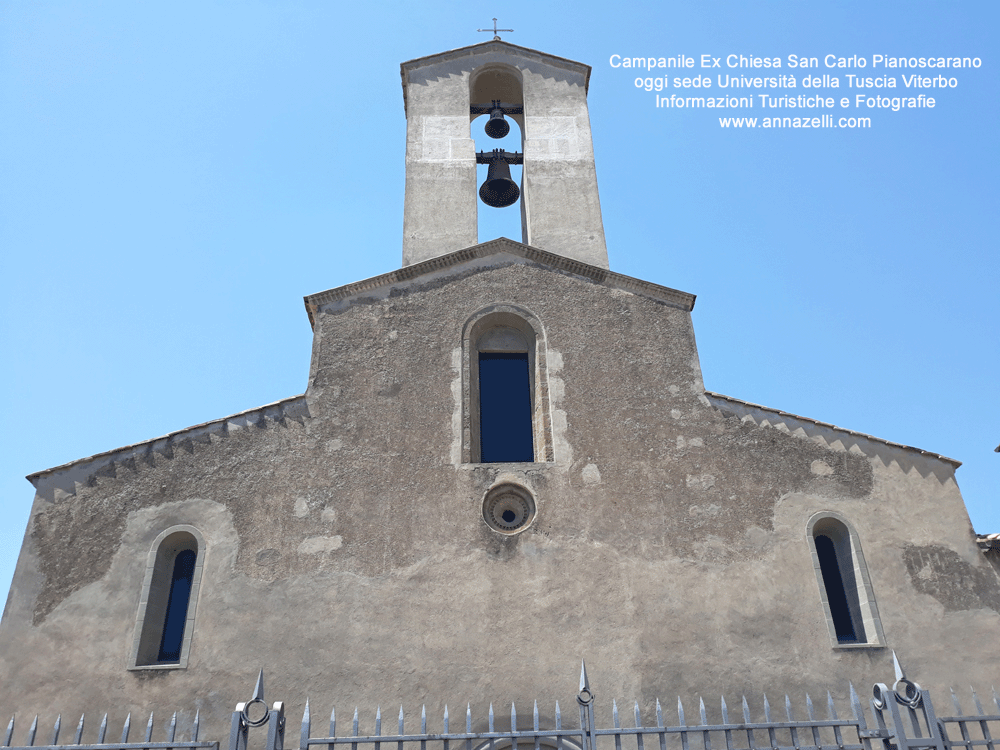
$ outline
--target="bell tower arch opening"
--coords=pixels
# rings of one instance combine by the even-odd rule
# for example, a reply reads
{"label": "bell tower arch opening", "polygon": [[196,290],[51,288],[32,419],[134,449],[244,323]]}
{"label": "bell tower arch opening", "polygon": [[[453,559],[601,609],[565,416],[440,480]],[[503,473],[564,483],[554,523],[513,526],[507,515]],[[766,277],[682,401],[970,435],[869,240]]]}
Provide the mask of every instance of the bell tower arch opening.
{"label": "bell tower arch opening", "polygon": [[477,234],[479,243],[500,237],[526,242],[526,232],[520,198],[523,193],[522,164],[499,161],[488,163],[478,156],[493,153],[497,148],[509,154],[523,153],[524,116],[523,111],[523,94],[520,71],[510,65],[489,64],[475,70],[470,76],[470,112],[471,132],[477,154],[477,182],[480,186],[477,204]]}

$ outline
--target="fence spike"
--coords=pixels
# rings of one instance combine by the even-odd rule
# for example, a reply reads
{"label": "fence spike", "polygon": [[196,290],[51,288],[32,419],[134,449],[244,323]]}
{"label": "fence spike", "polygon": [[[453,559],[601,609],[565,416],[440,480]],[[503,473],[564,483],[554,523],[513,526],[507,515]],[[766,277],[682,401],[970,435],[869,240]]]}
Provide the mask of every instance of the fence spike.
{"label": "fence spike", "polygon": [[511,707],[511,732],[517,732],[516,725],[517,719],[516,715],[516,711],[514,702],[512,702]]}
{"label": "fence spike", "polygon": [[634,711],[635,727],[638,728],[642,727],[641,721],[639,705],[636,699],[634,703]]}
{"label": "fence spike", "polygon": [[4,744],[4,747],[8,747],[11,745],[14,726],[14,722],[15,716],[13,715],[7,727]]}
{"label": "fence spike", "polygon": [[961,706],[956,694],[953,688],[950,688],[950,692],[953,706],[956,716],[962,716],[963,714]]}
{"label": "fence spike", "polygon": [[701,722],[703,726],[708,724],[706,708],[704,703],[703,698],[699,697],[699,706]]}
{"label": "fence spike", "polygon": [[[833,721],[837,721],[838,719],[836,707],[829,689],[827,692],[827,702],[828,718]],[[834,725],[833,730],[835,742],[837,743],[838,748],[843,748],[844,744],[844,740],[840,726]]]}
{"label": "fence spike", "polygon": [[97,744],[104,744],[108,723],[108,715],[109,714],[105,713],[102,720],[101,724],[99,728]]}
{"label": "fence spike", "polygon": [[404,712],[403,707],[401,704],[400,706],[398,718],[398,735],[404,735]]}
{"label": "fence spike", "polygon": [[73,745],[77,745],[81,744],[82,737],[84,726],[85,714],[81,714],[74,737]]}
{"label": "fence spike", "polygon": [[813,703],[809,694],[807,692],[806,697],[806,701],[807,715],[810,721],[816,721],[815,712]]}
{"label": "fence spike", "polygon": [[533,709],[533,731],[538,732],[539,730],[539,715],[537,703],[535,699]]}
{"label": "fence spike", "polygon": [[747,701],[745,695],[742,698],[742,707],[744,722],[748,724],[751,723],[750,713]]}
{"label": "fence spike", "polygon": [[974,688],[975,687],[971,688],[972,692],[973,700],[979,714],[980,715],[985,715],[982,705]]}
{"label": "fence spike", "polygon": [[770,707],[769,702],[767,698],[766,693],[764,693],[763,700],[764,708],[765,722],[769,723],[771,722]]}
{"label": "fence spike", "polygon": [[61,725],[61,714],[58,714],[54,725],[53,732],[53,738],[50,744],[54,745],[58,745],[58,736],[60,731]]}
{"label": "fence spike", "polygon": [[261,667],[251,700],[259,700],[263,701],[264,695],[263,670]]}
{"label": "fence spike", "polygon": [[28,738],[26,744],[28,746],[33,746],[36,735],[37,729],[38,716],[36,714],[32,723],[29,730]]}
{"label": "fence spike", "polygon": [[126,744],[128,741],[128,737],[130,729],[131,715],[130,711],[127,715],[123,728],[121,739],[121,744]]}
{"label": "fence spike", "polygon": [[792,714],[792,709],[789,696],[786,693],[785,698],[785,704],[786,714],[789,722],[793,722],[795,721]]}
{"label": "fence spike", "polygon": [[335,738],[336,734],[336,718],[335,707],[331,708],[330,721],[330,736]]}
{"label": "fence spike", "polygon": [[377,706],[377,710],[375,722],[375,736],[381,736],[381,711],[380,706]]}
{"label": "fence spike", "polygon": [[729,724],[728,708],[723,694],[721,697],[721,709],[723,724]]}
{"label": "fence spike", "polygon": [[424,703],[421,709],[421,734],[427,734],[426,725],[426,707]]}
{"label": "fence spike", "polygon": [[590,685],[589,680],[586,669],[585,660],[581,660],[580,692],[586,691],[590,693]]}
{"label": "fence spike", "polygon": [[447,704],[446,704],[444,709],[443,722],[443,734],[449,734],[449,714]]}
{"label": "fence spike", "polygon": [[613,699],[613,719],[615,729],[620,728],[619,713],[616,701],[617,700]]}
{"label": "fence spike", "polygon": [[493,705],[491,702],[489,706],[488,721],[488,730],[491,734],[495,731],[494,726],[494,712]]}
{"label": "fence spike", "polygon": [[176,710],[172,716],[170,724],[168,730],[168,742],[174,741],[176,733],[177,715]]}
{"label": "fence spike", "polygon": [[893,661],[895,673],[895,677],[897,681],[905,679],[905,675],[902,667],[900,663],[894,650],[892,652],[893,657]]}
{"label": "fence spike", "polygon": [[154,720],[153,716],[153,712],[151,712],[148,721],[146,729],[145,742],[150,742],[152,737],[153,728]]}
{"label": "fence spike", "polygon": [[851,706],[860,728],[865,730],[867,727],[863,709],[860,700],[852,682],[849,681]]}
{"label": "fence spike", "polygon": [[352,726],[353,736],[356,737],[358,736],[358,727],[359,723],[358,716],[358,709],[356,705],[356,707],[353,716]]}
{"label": "fence spike", "polygon": [[656,701],[655,706],[657,725],[658,728],[664,728],[663,720],[663,716],[662,709],[660,702],[657,697]]}
{"label": "fence spike", "polygon": [[[555,726],[556,730],[561,730],[562,728],[561,714],[558,699],[555,704]],[[996,692],[994,690],[994,696],[996,696]]]}
{"label": "fence spike", "polygon": [[996,686],[992,686],[992,695],[996,706],[999,714],[1000,712],[1000,698],[995,687]]}
{"label": "fence spike", "polygon": [[300,726],[300,742],[299,744],[300,750],[307,750],[308,746],[308,741],[311,734],[311,716],[309,699],[307,696]]}
{"label": "fence spike", "polygon": [[684,711],[682,703],[680,696],[678,696],[677,703],[678,718],[679,726],[686,726],[685,722]]}
{"label": "fence spike", "polygon": [[199,737],[200,723],[200,709],[197,709],[195,717],[192,725],[191,740],[193,742],[197,742]]}

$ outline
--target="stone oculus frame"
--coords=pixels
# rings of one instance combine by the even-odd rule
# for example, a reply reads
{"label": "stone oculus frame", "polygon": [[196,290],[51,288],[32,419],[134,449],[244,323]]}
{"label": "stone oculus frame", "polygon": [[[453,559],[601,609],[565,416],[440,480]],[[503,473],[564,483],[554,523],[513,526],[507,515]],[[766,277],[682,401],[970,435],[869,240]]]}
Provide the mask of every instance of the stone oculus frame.
{"label": "stone oculus frame", "polygon": [[510,115],[521,128],[524,159],[521,191],[522,243],[605,269],[609,266],[600,206],[587,99],[591,66],[496,40],[421,58],[400,64],[407,125],[403,242],[404,267],[478,244],[478,193],[475,145],[472,138],[470,106],[496,100],[523,106],[524,115]]}

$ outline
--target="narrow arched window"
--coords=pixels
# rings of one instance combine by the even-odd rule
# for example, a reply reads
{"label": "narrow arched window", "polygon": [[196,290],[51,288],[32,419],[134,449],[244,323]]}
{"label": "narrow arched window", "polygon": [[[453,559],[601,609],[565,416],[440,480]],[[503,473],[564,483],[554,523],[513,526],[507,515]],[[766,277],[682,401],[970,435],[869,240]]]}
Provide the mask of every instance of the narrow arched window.
{"label": "narrow arched window", "polygon": [[859,622],[860,604],[857,600],[856,589],[853,585],[849,597],[842,572],[845,560],[838,559],[836,545],[832,538],[825,534],[817,534],[815,538],[815,544],[828,603],[837,639],[841,643],[853,643],[864,639],[863,625]]}
{"label": "narrow arched window", "polygon": [[502,303],[483,308],[468,319],[463,327],[461,378],[462,408],[461,422],[452,422],[461,428],[459,448],[452,456],[463,463],[544,462],[554,461],[545,331],[536,315],[519,306]]}
{"label": "narrow arched window", "polygon": [[158,662],[172,662],[179,661],[186,621],[189,607],[192,582],[197,554],[195,550],[183,549],[177,553],[174,561],[171,584],[164,618],[163,631],[158,656]]}
{"label": "narrow arched window", "polygon": [[884,642],[879,617],[859,540],[856,533],[840,515],[827,512],[813,517],[809,524],[809,538],[812,548],[814,565],[832,641],[839,646],[881,646]]}
{"label": "narrow arched window", "polygon": [[130,668],[177,668],[186,666],[194,627],[194,618],[203,565],[204,545],[199,532],[191,526],[177,526],[162,532],[155,540],[147,562],[136,625]]}
{"label": "narrow arched window", "polygon": [[480,461],[484,463],[509,462],[532,462],[534,458],[532,427],[532,394],[528,344],[524,334],[514,328],[499,326],[487,330],[477,341],[480,444]]}

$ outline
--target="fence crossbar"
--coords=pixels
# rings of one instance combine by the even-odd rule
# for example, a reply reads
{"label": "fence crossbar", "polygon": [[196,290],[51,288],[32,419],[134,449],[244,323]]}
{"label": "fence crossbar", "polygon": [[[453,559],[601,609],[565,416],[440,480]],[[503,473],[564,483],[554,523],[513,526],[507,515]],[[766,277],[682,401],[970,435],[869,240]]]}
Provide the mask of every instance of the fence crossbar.
{"label": "fence crossbar", "polygon": [[[696,725],[669,727],[651,727],[603,729],[596,730],[596,734],[601,735],[624,734],[650,734],[712,731],[710,732],[741,731],[764,729],[808,729],[814,727],[821,728],[825,727],[858,728],[858,723],[853,720],[819,720],[807,722],[782,722],[778,721],[754,723],[737,723],[706,725]],[[810,746],[806,743],[799,746],[806,747]]]}
{"label": "fence crossbar", "polygon": [[[528,739],[552,737],[579,738],[584,733],[580,730],[559,729],[559,730],[522,731],[514,732],[499,732],[432,734],[398,735],[379,735],[338,737],[310,738],[306,741],[308,745],[333,744],[365,744],[391,742],[408,742],[458,740],[487,740]],[[147,745],[141,745],[135,747],[147,747]]]}
{"label": "fence crossbar", "polygon": [[9,746],[3,746],[3,750],[174,750],[204,748],[217,750],[219,746],[218,741],[180,742],[172,742],[107,743],[95,744],[34,745],[26,746],[13,745]]}

